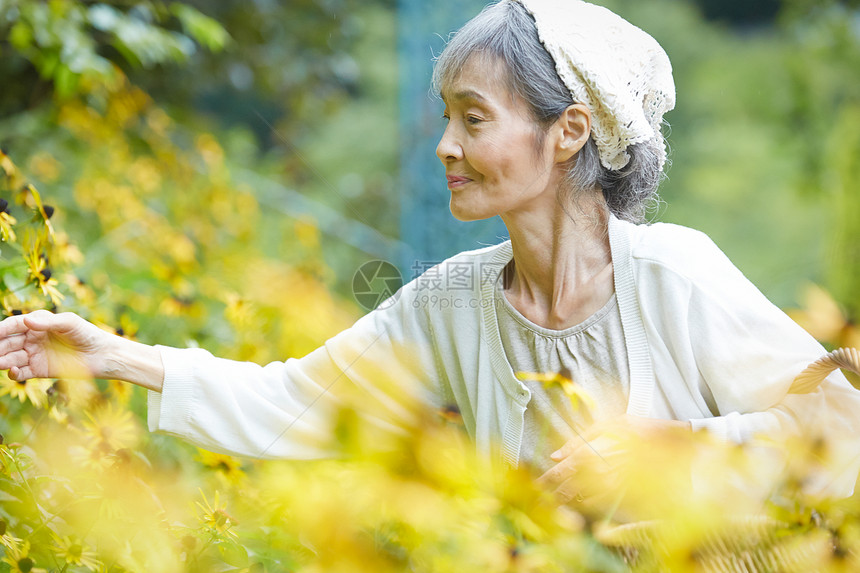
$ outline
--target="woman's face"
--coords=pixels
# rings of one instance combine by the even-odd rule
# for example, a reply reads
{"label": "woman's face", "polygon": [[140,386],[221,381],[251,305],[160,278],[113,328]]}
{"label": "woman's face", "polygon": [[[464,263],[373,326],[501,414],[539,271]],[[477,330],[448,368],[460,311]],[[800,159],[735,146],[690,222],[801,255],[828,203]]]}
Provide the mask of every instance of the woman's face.
{"label": "woman's face", "polygon": [[476,220],[535,209],[550,197],[555,202],[553,159],[545,141],[542,149],[536,148],[538,127],[531,118],[526,104],[521,98],[513,96],[494,79],[499,77],[499,64],[481,57],[472,57],[441,95],[445,105],[446,129],[436,149],[437,155],[445,166],[448,186],[451,192],[450,211],[459,220]]}

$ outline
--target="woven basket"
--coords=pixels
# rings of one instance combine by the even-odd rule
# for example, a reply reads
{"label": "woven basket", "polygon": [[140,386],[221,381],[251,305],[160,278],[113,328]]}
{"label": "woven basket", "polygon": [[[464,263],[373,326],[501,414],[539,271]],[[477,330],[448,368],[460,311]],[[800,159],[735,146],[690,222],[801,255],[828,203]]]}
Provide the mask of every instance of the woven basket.
{"label": "woven basket", "polygon": [[[706,535],[695,548],[690,566],[695,570],[715,573],[791,571],[803,572],[815,570],[832,551],[832,538],[825,529],[799,536],[792,535],[790,525],[766,516],[752,515],[731,519],[730,525]],[[655,520],[619,525],[607,525],[596,530],[595,537],[604,545],[614,550],[631,566],[642,565],[649,570],[660,567],[660,556],[672,553],[667,541],[678,537],[673,524],[663,521]],[[789,393],[808,393],[814,391],[830,373],[839,367],[860,374],[860,350],[842,348],[833,351],[811,364],[795,378],[790,388]]]}
{"label": "woven basket", "polygon": [[[714,573],[761,572],[807,572],[815,570],[832,553],[833,541],[829,532],[821,530],[799,536],[791,534],[791,525],[766,516],[743,516],[731,520],[730,524],[703,535],[689,551],[688,569],[692,571]],[[677,525],[658,520],[606,527],[595,531],[595,537],[604,545],[615,551],[628,565],[648,571],[661,571],[665,560],[673,553],[670,540],[682,538]],[[678,554],[672,562],[677,564]]]}
{"label": "woven basket", "polygon": [[847,369],[860,375],[860,351],[852,348],[840,348],[829,353],[810,365],[795,378],[789,391],[791,393],[807,393],[816,389],[831,372],[838,368]]}

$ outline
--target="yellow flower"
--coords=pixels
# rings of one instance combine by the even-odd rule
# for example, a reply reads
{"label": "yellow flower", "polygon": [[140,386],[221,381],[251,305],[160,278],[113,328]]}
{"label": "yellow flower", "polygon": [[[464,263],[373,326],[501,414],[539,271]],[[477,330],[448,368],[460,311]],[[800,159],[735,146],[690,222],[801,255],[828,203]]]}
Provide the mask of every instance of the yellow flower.
{"label": "yellow flower", "polygon": [[2,306],[2,311],[5,317],[6,317],[21,313],[21,301],[13,293],[9,292],[4,295],[0,301],[0,306]]}
{"label": "yellow flower", "polygon": [[28,166],[30,170],[37,178],[43,182],[48,183],[55,181],[60,175],[61,165],[54,157],[47,153],[43,152],[39,152],[30,159]]}
{"label": "yellow flower", "polygon": [[46,391],[48,398],[49,414],[52,419],[65,426],[70,422],[69,412],[78,411],[89,405],[98,391],[91,380],[76,380],[56,379]]}
{"label": "yellow flower", "polygon": [[239,328],[245,328],[254,323],[254,315],[252,305],[249,301],[245,299],[238,294],[233,292],[228,292],[225,296],[226,307],[224,313],[226,318],[234,325]]}
{"label": "yellow flower", "polygon": [[7,177],[13,177],[17,172],[16,168],[7,154],[0,149],[0,168],[2,168],[5,173]]}
{"label": "yellow flower", "polygon": [[241,468],[241,462],[236,458],[223,454],[211,452],[203,449],[198,449],[199,454],[197,458],[204,466],[211,468],[217,471],[219,475],[234,483],[244,478],[245,474]]}
{"label": "yellow flower", "polygon": [[55,534],[57,545],[52,548],[60,558],[66,562],[66,565],[76,565],[85,567],[93,571],[97,571],[102,565],[100,561],[96,559],[97,554],[89,549],[78,541],[74,540],[68,536],[60,537]]}
{"label": "yellow flower", "polygon": [[76,445],[69,448],[69,453],[74,460],[80,467],[98,472],[103,472],[110,468],[113,463],[110,451],[104,443],[86,446]]}
{"label": "yellow flower", "polygon": [[8,549],[12,550],[16,550],[23,540],[15,537],[7,533],[7,524],[4,520],[0,519],[0,544],[1,544]]}
{"label": "yellow flower", "polygon": [[127,406],[133,393],[133,385],[114,379],[108,380],[108,389],[111,396],[115,398],[117,402],[123,406]]}
{"label": "yellow flower", "polygon": [[223,162],[225,153],[213,135],[205,133],[197,136],[195,143],[199,153],[210,169],[220,166]]}
{"label": "yellow flower", "polygon": [[64,426],[68,424],[70,419],[68,412],[59,408],[56,404],[49,407],[49,417],[59,424]]}
{"label": "yellow flower", "polygon": [[159,306],[158,313],[168,316],[183,316],[181,315],[191,316],[195,315],[199,309],[197,309],[194,299],[186,297],[177,296],[173,296],[164,299]]}
{"label": "yellow flower", "polygon": [[83,420],[84,434],[92,451],[110,453],[123,448],[130,448],[135,446],[139,435],[139,429],[135,423],[131,412],[127,410],[117,409],[110,403],[93,412],[85,412],[88,420]]}
{"label": "yellow flower", "polygon": [[22,403],[28,399],[32,404],[38,408],[44,406],[47,401],[47,396],[46,391],[51,384],[50,380],[34,378],[24,381],[15,381],[9,378],[6,371],[0,371],[0,396],[10,395],[13,398],[17,398]]}
{"label": "yellow flower", "polygon": [[171,125],[172,121],[168,114],[161,109],[157,108],[154,108],[147,111],[146,118],[146,125],[156,134],[164,136]]}
{"label": "yellow flower", "polygon": [[71,273],[66,273],[63,278],[63,282],[71,293],[75,300],[81,305],[86,308],[92,308],[96,306],[96,295],[94,290],[85,282],[80,278]]}
{"label": "yellow flower", "polygon": [[65,411],[76,412],[92,407],[100,397],[101,393],[93,380],[81,379],[75,379],[71,380],[63,379],[56,379],[47,391],[50,401],[55,408],[59,408]]}
{"label": "yellow flower", "polygon": [[462,414],[459,408],[456,404],[449,404],[440,409],[438,413],[441,418],[447,422],[457,425],[463,425]]}
{"label": "yellow flower", "polygon": [[837,303],[827,291],[813,284],[809,284],[804,289],[802,296],[803,308],[788,310],[788,314],[814,337],[821,342],[835,346],[860,347],[860,330],[848,320],[846,315]]}
{"label": "yellow flower", "polygon": [[80,265],[84,259],[83,255],[77,246],[72,244],[67,234],[59,231],[56,235],[53,246],[57,258],[64,263],[72,265]]}
{"label": "yellow flower", "polygon": [[[17,237],[12,227],[17,223],[16,219],[6,212],[4,206],[4,210],[0,214],[0,240],[7,242],[14,242]],[[1,202],[0,206],[3,206]]]}
{"label": "yellow flower", "polygon": [[64,300],[64,296],[56,288],[58,281],[52,277],[52,271],[47,265],[47,261],[40,246],[41,240],[27,240],[29,247],[24,254],[24,258],[29,268],[29,274],[31,278],[39,287],[42,291],[44,295],[50,297],[55,306]]}
{"label": "yellow flower", "polygon": [[45,573],[45,569],[35,568],[33,560],[29,556],[30,545],[29,541],[24,541],[22,544],[11,547],[7,547],[6,555],[2,561],[10,565],[10,573]]}
{"label": "yellow flower", "polygon": [[21,192],[24,203],[34,208],[39,214],[48,232],[48,236],[52,241],[54,238],[54,230],[50,220],[53,213],[53,209],[45,206],[37,189],[31,184],[26,184]]}
{"label": "yellow flower", "polygon": [[553,373],[540,373],[518,372],[516,374],[517,378],[521,380],[530,380],[539,381],[543,383],[545,387],[549,387],[553,385],[559,385],[564,392],[569,398],[574,409],[584,415],[587,419],[591,419],[591,413],[596,406],[594,400],[580,385],[573,381],[570,372],[564,368],[561,372]]}
{"label": "yellow flower", "polygon": [[315,248],[319,247],[320,236],[320,232],[315,220],[309,217],[302,217],[295,222],[294,229],[294,235],[303,246],[309,248]]}
{"label": "yellow flower", "polygon": [[55,287],[59,283],[54,279],[52,278],[40,284],[40,287],[44,295],[49,297],[54,305],[58,305],[65,299],[64,295]]}
{"label": "yellow flower", "polygon": [[199,490],[203,499],[203,503],[195,502],[198,507],[202,510],[202,515],[198,516],[199,520],[204,524],[204,526],[220,535],[236,538],[238,537],[236,533],[232,531],[232,527],[239,523],[225,511],[226,505],[222,507],[220,501],[220,495],[218,491],[215,492],[214,504],[210,505],[204,493]]}

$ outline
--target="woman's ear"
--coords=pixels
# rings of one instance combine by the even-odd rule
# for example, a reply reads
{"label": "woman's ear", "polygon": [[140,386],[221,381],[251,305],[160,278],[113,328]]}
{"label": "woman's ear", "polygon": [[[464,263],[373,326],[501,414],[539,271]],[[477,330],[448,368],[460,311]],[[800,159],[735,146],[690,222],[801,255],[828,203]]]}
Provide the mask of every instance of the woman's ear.
{"label": "woman's ear", "polygon": [[564,163],[576,154],[585,144],[591,133],[591,113],[588,107],[583,104],[575,103],[566,108],[553,126],[557,136],[555,150],[555,158],[557,163]]}

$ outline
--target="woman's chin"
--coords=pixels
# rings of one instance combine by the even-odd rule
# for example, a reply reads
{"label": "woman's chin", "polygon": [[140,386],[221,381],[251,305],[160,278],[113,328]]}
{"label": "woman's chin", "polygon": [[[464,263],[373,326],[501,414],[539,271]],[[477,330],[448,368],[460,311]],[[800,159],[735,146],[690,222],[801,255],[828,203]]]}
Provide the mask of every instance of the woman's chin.
{"label": "woman's chin", "polygon": [[483,220],[491,217],[493,215],[477,210],[468,208],[467,206],[458,205],[452,200],[449,204],[449,209],[453,217],[458,220],[465,222]]}

